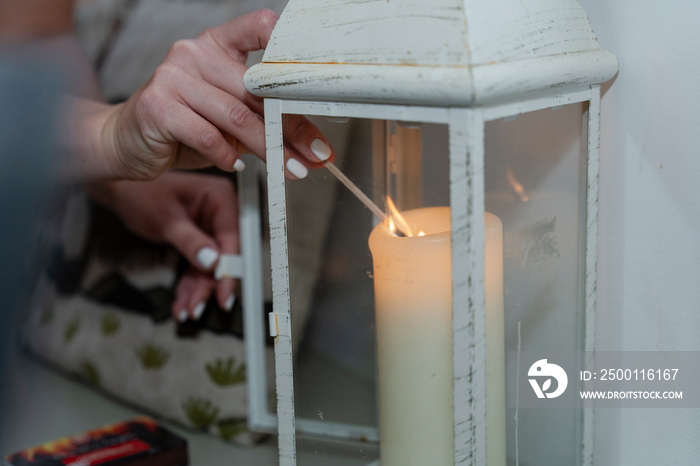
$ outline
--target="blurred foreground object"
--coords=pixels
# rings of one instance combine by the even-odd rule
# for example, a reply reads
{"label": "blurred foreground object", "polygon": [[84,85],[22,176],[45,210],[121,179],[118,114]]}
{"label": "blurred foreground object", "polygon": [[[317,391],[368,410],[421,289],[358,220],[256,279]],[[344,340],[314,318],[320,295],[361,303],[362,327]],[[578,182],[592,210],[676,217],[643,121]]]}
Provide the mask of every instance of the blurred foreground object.
{"label": "blurred foreground object", "polygon": [[[31,263],[37,223],[45,196],[50,191],[54,178],[54,163],[60,156],[55,149],[56,119],[62,72],[58,66],[0,49],[0,226],[0,255],[3,259],[0,263],[0,311],[3,324],[0,331],[0,381],[4,380],[5,360],[15,327],[13,316],[20,295],[19,291],[30,277],[27,265]],[[0,382],[0,396],[5,386]]]}

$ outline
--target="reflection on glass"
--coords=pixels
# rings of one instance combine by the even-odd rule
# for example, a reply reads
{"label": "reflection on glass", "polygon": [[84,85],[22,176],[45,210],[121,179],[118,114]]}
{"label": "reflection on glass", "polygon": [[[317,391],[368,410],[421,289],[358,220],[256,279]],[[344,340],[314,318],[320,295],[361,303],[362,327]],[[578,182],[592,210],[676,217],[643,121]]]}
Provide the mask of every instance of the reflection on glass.
{"label": "reflection on glass", "polygon": [[[505,334],[507,351],[547,351],[553,355],[580,350],[583,327],[582,287],[585,216],[585,146],[582,141],[583,105],[575,104],[555,110],[549,109],[521,115],[516,119],[508,121],[493,121],[486,125],[485,179],[486,183],[486,209],[501,217],[504,230]],[[507,409],[508,464],[515,464],[517,439],[518,465],[542,465],[579,464],[581,449],[581,411],[559,409],[519,410],[516,431],[515,408]]]}

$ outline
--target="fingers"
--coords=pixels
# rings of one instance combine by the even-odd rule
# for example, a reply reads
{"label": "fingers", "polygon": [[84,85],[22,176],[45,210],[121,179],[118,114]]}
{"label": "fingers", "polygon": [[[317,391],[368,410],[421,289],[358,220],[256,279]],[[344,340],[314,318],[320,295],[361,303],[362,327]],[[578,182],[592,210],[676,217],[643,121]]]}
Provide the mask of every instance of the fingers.
{"label": "fingers", "polygon": [[175,296],[171,310],[173,317],[176,321],[183,322],[188,319],[195,320],[199,320],[204,312],[205,308],[215,284],[213,277],[203,274],[190,266],[180,279],[176,287]]}
{"label": "fingers", "polygon": [[[224,179],[218,179],[216,183],[208,183],[210,193],[206,207],[209,211],[206,215],[210,220],[212,234],[215,240],[220,247],[223,254],[240,254],[240,246],[239,221],[237,197],[232,183]],[[216,285],[216,296],[219,306],[226,311],[232,310],[236,297],[236,282],[231,278],[225,278],[218,281]]]}
{"label": "fingers", "polygon": [[145,120],[142,124],[145,128],[143,138],[148,141],[149,145],[155,146],[177,141],[191,148],[209,160],[222,170],[233,171],[235,162],[239,159],[239,154],[226,140],[219,129],[209,121],[194,111],[181,95],[184,89],[178,87],[178,83],[187,78],[177,73],[177,68],[161,65],[155,76],[153,84],[144,90],[139,99],[137,111],[141,118]]}
{"label": "fingers", "polygon": [[223,54],[219,49],[213,54],[217,56],[211,61],[221,64],[215,67],[209,66],[202,66],[199,71],[205,81],[235,97],[252,110],[259,115],[264,115],[264,109],[263,98],[252,94],[243,86],[243,76],[248,69],[241,63],[229,60]]}
{"label": "fingers", "polygon": [[278,15],[271,10],[266,9],[262,9],[239,17],[220,26],[205,31],[203,35],[210,37],[234,58],[239,60],[244,59],[247,52],[259,50],[266,48],[275,25],[278,19]]}
{"label": "fingers", "polygon": [[[194,188],[199,199],[188,207],[186,216],[172,223],[168,231],[168,239],[189,261],[192,265],[181,279],[176,288],[176,298],[172,310],[174,317],[180,321],[188,319],[199,319],[212,292],[215,291],[217,303],[221,309],[231,311],[236,301],[236,288],[234,279],[215,280],[211,274],[222,253],[229,254],[238,254],[240,250],[237,199],[233,184],[227,179],[220,177],[209,177],[187,174],[172,174],[170,178],[181,177],[187,178],[188,188]],[[211,236],[204,232],[211,232]]]}
{"label": "fingers", "polygon": [[201,117],[190,111],[189,114],[183,114],[183,124],[174,126],[171,131],[175,139],[193,149],[199,154],[207,159],[221,170],[229,172],[239,170],[240,168],[240,154],[226,140],[220,131],[213,125]]}
{"label": "fingers", "polygon": [[220,255],[220,249],[214,240],[202,230],[187,216],[184,216],[172,222],[168,230],[164,233],[166,241],[172,244],[188,261],[193,266],[201,272],[211,272]]}
{"label": "fingers", "polygon": [[234,289],[234,280],[225,278],[217,283],[211,275],[201,273],[193,267],[189,267],[179,280],[175,290],[175,297],[171,309],[171,314],[176,321],[181,322],[188,320],[199,320],[203,314],[212,292],[216,289],[216,299],[220,308],[228,312],[232,310],[237,300],[237,295]]}
{"label": "fingers", "polygon": [[175,42],[170,49],[166,57],[166,62],[181,69],[183,73],[189,75],[198,80],[202,80],[230,94],[240,100],[259,114],[263,114],[263,99],[248,92],[243,85],[243,76],[247,70],[243,59],[237,59],[232,56],[210,37],[205,36],[194,39],[185,39]]}
{"label": "fingers", "polygon": [[301,179],[308,175],[308,168],[319,168],[323,162],[333,159],[333,151],[325,138],[318,128],[301,115],[284,115],[283,120],[283,130],[287,147],[286,152],[290,154],[286,159],[285,165],[287,176],[291,178]]}
{"label": "fingers", "polygon": [[228,312],[232,310],[237,300],[235,281],[229,278],[216,281],[211,274],[202,273],[193,267],[189,267],[176,286],[175,297],[171,311],[174,319],[182,323],[188,319],[197,320],[201,317],[212,292],[216,291],[216,300],[220,308]]}
{"label": "fingers", "polygon": [[[263,158],[265,151],[265,129],[263,119],[243,102],[230,94],[201,80],[182,78],[187,81],[181,90],[181,96],[189,107],[204,119],[232,136],[258,156]],[[235,151],[225,140],[224,136],[219,133],[228,147]]]}
{"label": "fingers", "polygon": [[216,285],[215,288],[217,303],[219,304],[220,308],[228,312],[232,310],[237,300],[236,285],[234,280],[229,278],[220,280]]}
{"label": "fingers", "polygon": [[[239,161],[239,152],[231,139],[239,142],[265,161],[265,132],[262,99],[249,93],[242,84],[242,77],[247,69],[244,64],[247,52],[264,48],[268,42],[278,15],[269,10],[259,10],[250,14],[242,16],[221,26],[207,30],[196,39],[177,41],[171,49],[164,64],[159,67],[151,85],[161,87],[161,93],[180,103],[173,113],[169,132],[177,140],[226,171],[243,168]],[[285,116],[285,139],[286,177],[291,178],[305,178],[309,168],[318,168],[320,163],[333,157],[332,150],[319,130],[301,115]],[[178,149],[175,168],[190,168],[202,165],[202,159]]]}

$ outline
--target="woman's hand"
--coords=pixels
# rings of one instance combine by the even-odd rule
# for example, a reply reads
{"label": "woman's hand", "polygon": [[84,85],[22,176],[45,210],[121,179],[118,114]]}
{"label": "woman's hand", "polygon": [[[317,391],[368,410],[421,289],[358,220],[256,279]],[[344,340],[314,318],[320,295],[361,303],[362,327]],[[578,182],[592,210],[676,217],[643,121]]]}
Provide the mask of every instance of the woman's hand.
{"label": "woman's hand", "polygon": [[[100,154],[105,161],[83,160],[83,170],[98,176],[103,173],[114,179],[146,180],[155,178],[170,168],[199,168],[212,165],[229,172],[245,168],[239,153],[248,150],[265,160],[265,135],[262,99],[249,93],[243,86],[243,75],[247,69],[245,63],[248,52],[266,48],[278,15],[269,10],[259,10],[206,31],[196,38],[176,42],[150,80],[123,104],[110,106],[89,102],[74,103],[72,107],[78,120],[71,132],[72,144],[88,150],[82,159]],[[321,132],[302,116],[290,116],[284,119],[288,137],[285,142],[287,177],[304,178],[308,167],[331,158],[332,152]],[[89,139],[98,135],[96,142]]]}
{"label": "woman's hand", "polygon": [[188,260],[191,265],[177,284],[172,313],[177,320],[183,321],[188,317],[198,320],[211,294],[215,289],[217,301],[222,309],[230,310],[236,300],[234,279],[213,280],[212,272],[221,254],[238,254],[240,250],[237,197],[231,182],[223,177],[190,173],[170,172],[153,181],[125,181],[96,183],[89,186],[88,190],[92,198],[119,216],[128,229],[144,238],[157,243],[170,243]]}

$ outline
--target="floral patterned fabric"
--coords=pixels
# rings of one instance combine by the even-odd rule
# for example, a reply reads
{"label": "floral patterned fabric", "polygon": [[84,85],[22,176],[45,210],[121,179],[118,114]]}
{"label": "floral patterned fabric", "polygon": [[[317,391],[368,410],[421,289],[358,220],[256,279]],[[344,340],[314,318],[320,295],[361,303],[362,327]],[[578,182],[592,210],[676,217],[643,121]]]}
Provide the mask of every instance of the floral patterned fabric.
{"label": "floral patterned fabric", "polygon": [[248,444],[261,437],[246,430],[246,368],[242,329],[242,309],[238,303],[230,313],[221,310],[214,300],[210,301],[200,321],[176,322],[170,314],[174,283],[185,262],[174,251],[163,246],[150,244],[132,235],[110,214],[91,204],[80,191],[73,191],[59,207],[59,214],[50,230],[58,233],[47,238],[49,261],[38,287],[25,327],[25,344],[31,351],[53,365],[116,398],[149,413],[155,414],[194,429],[204,429],[227,440]]}

